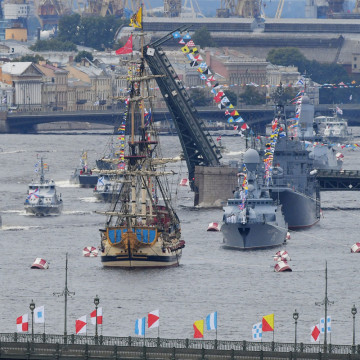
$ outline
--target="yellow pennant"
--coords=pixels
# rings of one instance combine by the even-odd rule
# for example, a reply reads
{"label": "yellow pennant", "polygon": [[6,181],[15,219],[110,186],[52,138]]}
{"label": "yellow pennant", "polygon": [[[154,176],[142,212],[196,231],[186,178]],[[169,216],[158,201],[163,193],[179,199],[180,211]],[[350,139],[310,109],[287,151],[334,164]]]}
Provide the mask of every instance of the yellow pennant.
{"label": "yellow pennant", "polygon": [[129,26],[136,28],[142,28],[142,7],[140,7],[137,13],[136,13],[130,18],[130,22]]}

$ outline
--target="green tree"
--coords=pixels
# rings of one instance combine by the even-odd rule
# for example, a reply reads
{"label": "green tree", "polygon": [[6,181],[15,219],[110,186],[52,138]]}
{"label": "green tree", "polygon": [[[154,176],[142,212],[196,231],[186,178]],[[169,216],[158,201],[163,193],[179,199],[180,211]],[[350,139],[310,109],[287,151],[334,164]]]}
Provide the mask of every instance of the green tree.
{"label": "green tree", "polygon": [[217,46],[206,26],[204,26],[197,30],[196,30],[192,37],[192,39],[197,46],[198,44],[201,48],[210,47],[215,47]]}
{"label": "green tree", "polygon": [[43,40],[39,40],[33,45],[29,47],[30,50],[37,51],[77,51],[77,48],[75,44],[69,41],[62,41],[57,38],[53,38],[55,39]]}
{"label": "green tree", "polygon": [[59,32],[58,39],[65,41],[71,41],[78,45],[81,45],[97,49],[98,50],[103,50],[109,48],[113,48],[114,44],[114,38],[117,31],[122,25],[127,24],[127,21],[126,21],[114,16],[109,16],[103,17],[99,16],[81,17],[77,14],[72,15],[67,15],[60,18],[59,25]]}
{"label": "green tree", "polygon": [[208,106],[210,105],[212,100],[209,96],[209,93],[203,89],[197,88],[195,88],[190,90],[190,96],[195,106],[195,107],[200,106]]}
{"label": "green tree", "polygon": [[266,100],[265,94],[259,92],[256,87],[252,86],[246,86],[245,90],[239,97],[240,101],[246,104],[247,105],[256,105],[265,104]]}
{"label": "green tree", "polygon": [[279,48],[270,50],[267,56],[266,60],[275,65],[289,66],[292,65],[298,67],[299,72],[304,73],[306,69],[306,65],[307,59],[297,48],[289,47],[287,48]]}
{"label": "green tree", "polygon": [[74,43],[77,43],[78,30],[80,25],[81,17],[79,14],[71,14],[73,15],[68,15],[62,16],[59,20],[59,28],[58,39],[64,41],[70,41]]}
{"label": "green tree", "polygon": [[91,61],[93,60],[93,56],[90,52],[86,51],[82,50],[84,51],[80,51],[76,56],[74,60],[75,60],[75,62],[79,63],[84,58],[86,58]]}
{"label": "green tree", "polygon": [[45,61],[45,59],[41,56],[38,54],[34,55],[25,55],[19,58],[14,59],[12,62],[28,62],[39,63],[39,61]]}
{"label": "green tree", "polygon": [[273,49],[268,53],[267,60],[273,64],[278,65],[288,66],[292,65],[297,66],[300,73],[306,73],[316,82],[321,84],[326,83],[333,83],[346,82],[350,81],[349,77],[344,68],[340,64],[321,63],[314,60],[310,61],[296,48],[280,48],[276,49]]}

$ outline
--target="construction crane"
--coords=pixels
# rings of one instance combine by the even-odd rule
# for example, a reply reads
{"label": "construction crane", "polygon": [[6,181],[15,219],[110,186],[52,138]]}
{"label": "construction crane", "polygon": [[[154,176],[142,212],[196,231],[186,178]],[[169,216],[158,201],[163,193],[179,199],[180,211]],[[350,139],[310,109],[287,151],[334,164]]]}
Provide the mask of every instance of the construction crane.
{"label": "construction crane", "polygon": [[179,17],[181,13],[181,0],[164,0],[164,16],[167,17]]}
{"label": "construction crane", "polygon": [[151,8],[148,0],[144,4],[144,0],[82,0],[78,0],[79,12],[85,15],[97,15],[102,16],[113,15],[123,17],[125,17],[127,11],[134,13],[138,11],[141,5],[143,4],[143,12],[144,16],[147,16],[147,12],[152,9]]}
{"label": "construction crane", "polygon": [[276,19],[282,18],[281,17],[284,5],[284,0],[279,0],[279,1],[277,9],[275,16]]}
{"label": "construction crane", "polygon": [[237,16],[247,18],[251,18],[260,16],[260,8],[261,8],[259,0],[221,0],[220,9],[217,9],[217,16],[224,17],[233,16]]}
{"label": "construction crane", "polygon": [[202,13],[197,1],[198,0],[185,0],[183,6],[181,0],[164,0],[164,17],[184,17],[189,18],[206,17]]}
{"label": "construction crane", "polygon": [[360,0],[356,0],[355,7],[353,11],[355,13],[360,13]]}
{"label": "construction crane", "polygon": [[34,2],[36,10],[36,16],[40,23],[41,28],[43,29],[47,27],[56,27],[58,24],[60,16],[72,13],[72,4],[65,1],[57,0],[41,0],[39,1],[35,0]]}

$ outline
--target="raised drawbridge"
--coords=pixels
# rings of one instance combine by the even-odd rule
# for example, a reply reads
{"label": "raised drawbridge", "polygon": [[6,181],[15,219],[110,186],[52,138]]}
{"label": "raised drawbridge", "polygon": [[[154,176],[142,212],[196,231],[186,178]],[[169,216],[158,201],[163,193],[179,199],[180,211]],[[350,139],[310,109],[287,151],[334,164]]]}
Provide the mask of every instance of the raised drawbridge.
{"label": "raised drawbridge", "polygon": [[[162,44],[172,38],[172,34],[169,34],[164,37],[150,44],[144,48],[144,57],[153,75],[163,75],[156,78],[157,83],[170,112],[179,137],[188,169],[191,187],[194,191],[194,182],[195,166],[219,166],[221,157],[219,149],[208,132],[203,121],[200,117],[189,95],[161,47]],[[180,31],[184,31],[188,28],[185,26],[178,29]]]}

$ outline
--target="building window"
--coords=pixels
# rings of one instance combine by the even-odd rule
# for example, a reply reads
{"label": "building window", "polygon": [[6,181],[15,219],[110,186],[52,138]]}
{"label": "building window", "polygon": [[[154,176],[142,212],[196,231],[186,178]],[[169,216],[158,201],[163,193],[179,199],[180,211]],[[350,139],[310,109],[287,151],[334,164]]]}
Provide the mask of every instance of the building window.
{"label": "building window", "polygon": [[358,60],[357,59],[357,57],[354,57],[354,61]]}
{"label": "building window", "polygon": [[354,64],[354,68],[356,69],[357,68],[357,64]]}

